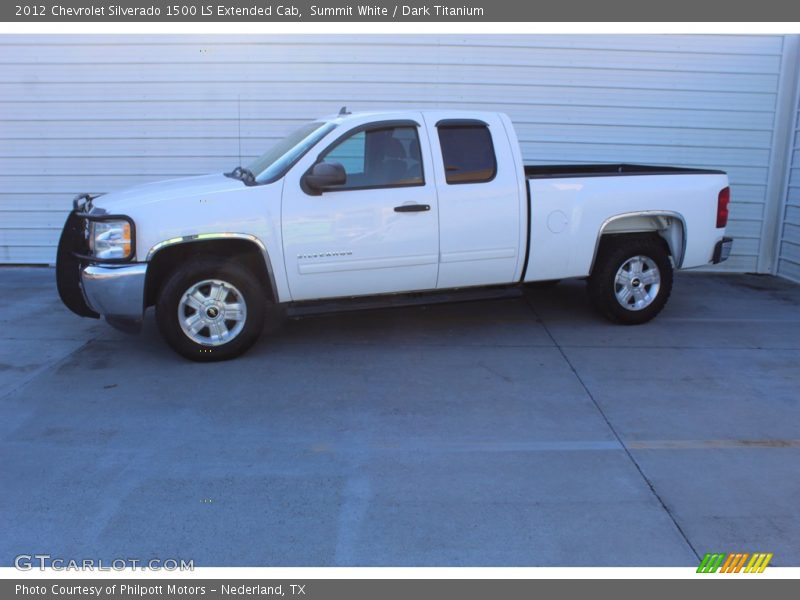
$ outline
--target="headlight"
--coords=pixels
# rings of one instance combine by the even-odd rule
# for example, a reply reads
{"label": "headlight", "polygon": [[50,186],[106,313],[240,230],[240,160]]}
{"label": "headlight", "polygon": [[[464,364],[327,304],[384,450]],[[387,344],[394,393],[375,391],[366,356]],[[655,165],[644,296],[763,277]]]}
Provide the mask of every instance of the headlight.
{"label": "headlight", "polygon": [[132,243],[131,224],[124,220],[109,220],[105,221],[91,221],[89,227],[89,246],[92,256],[100,260],[123,259],[129,258],[132,253]]}

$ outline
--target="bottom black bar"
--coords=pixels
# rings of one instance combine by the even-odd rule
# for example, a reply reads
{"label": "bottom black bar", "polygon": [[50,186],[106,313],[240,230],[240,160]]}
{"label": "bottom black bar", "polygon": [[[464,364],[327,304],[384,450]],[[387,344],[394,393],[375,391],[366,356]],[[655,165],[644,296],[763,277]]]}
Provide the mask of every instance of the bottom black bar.
{"label": "bottom black bar", "polygon": [[[602,597],[660,600],[718,597],[722,595],[728,600],[751,599],[757,593],[764,597],[794,597],[796,582],[790,579],[767,579],[756,574],[722,575],[718,574],[698,574],[688,579],[653,580],[641,579],[617,580],[612,579],[590,580],[577,579],[449,580],[311,579],[273,580],[214,580],[142,578],[129,580],[101,578],[93,579],[32,579],[0,581],[0,597],[7,599],[15,598],[73,600],[99,599],[104,600],[170,600],[178,598],[235,599],[352,600],[439,600],[453,598],[460,600],[522,599],[560,597],[564,596],[577,599]],[[475,571],[465,568],[465,575]]]}

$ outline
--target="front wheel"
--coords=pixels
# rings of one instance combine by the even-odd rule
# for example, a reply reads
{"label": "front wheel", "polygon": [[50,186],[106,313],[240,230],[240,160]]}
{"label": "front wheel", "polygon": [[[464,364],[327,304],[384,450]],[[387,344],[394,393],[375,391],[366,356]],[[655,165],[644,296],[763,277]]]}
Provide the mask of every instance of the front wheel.
{"label": "front wheel", "polygon": [[654,236],[620,236],[604,239],[588,284],[589,295],[595,307],[610,320],[624,324],[642,324],[654,318],[664,307],[671,292],[673,280],[673,270],[668,253],[662,240]]}
{"label": "front wheel", "polygon": [[194,260],[176,269],[162,287],[156,305],[156,320],[162,336],[176,352],[194,361],[205,362],[224,360],[238,356],[244,352],[258,339],[264,324],[265,306],[266,299],[258,280],[249,270],[234,262],[227,260],[206,258]]}

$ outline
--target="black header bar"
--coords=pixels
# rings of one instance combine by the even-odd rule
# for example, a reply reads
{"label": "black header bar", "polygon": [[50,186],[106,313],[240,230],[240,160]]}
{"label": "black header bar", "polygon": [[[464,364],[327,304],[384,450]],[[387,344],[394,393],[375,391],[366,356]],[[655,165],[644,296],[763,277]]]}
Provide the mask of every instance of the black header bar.
{"label": "black header bar", "polygon": [[800,22],[800,3],[783,0],[761,0],[757,2],[733,2],[722,0],[673,0],[669,2],[644,2],[640,0],[571,0],[528,2],[517,0],[407,0],[403,2],[380,0],[353,2],[346,0],[287,0],[276,2],[265,0],[108,0],[14,0],[0,4],[0,21],[13,22],[326,22],[655,22]]}

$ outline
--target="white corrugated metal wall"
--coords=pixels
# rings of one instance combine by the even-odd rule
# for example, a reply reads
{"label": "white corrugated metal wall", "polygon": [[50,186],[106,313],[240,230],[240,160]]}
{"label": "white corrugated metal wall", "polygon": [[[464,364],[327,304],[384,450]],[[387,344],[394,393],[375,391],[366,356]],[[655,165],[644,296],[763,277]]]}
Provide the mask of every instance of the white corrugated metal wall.
{"label": "white corrugated metal wall", "polygon": [[782,224],[779,235],[779,242],[777,272],[781,275],[794,280],[800,282],[800,94],[798,94],[793,132],[791,159],[790,167],[788,172]]}
{"label": "white corrugated metal wall", "polygon": [[730,270],[757,271],[766,244],[762,239],[770,181],[771,151],[775,132],[784,37],[778,36],[466,36],[50,36],[0,37],[0,263],[45,263],[54,261],[55,244],[72,196],[82,191],[103,192],[146,181],[228,169],[256,155],[299,122],[335,111],[343,104],[354,110],[387,107],[451,107],[507,111],[517,126],[527,162],[542,163],[621,161],[722,168],[729,172],[734,189],[729,232],[737,238],[732,259],[723,266]]}

